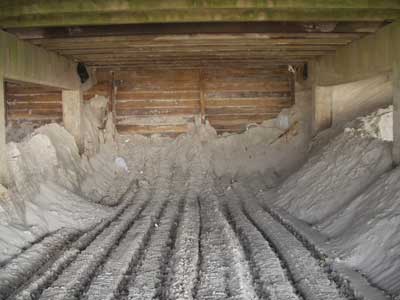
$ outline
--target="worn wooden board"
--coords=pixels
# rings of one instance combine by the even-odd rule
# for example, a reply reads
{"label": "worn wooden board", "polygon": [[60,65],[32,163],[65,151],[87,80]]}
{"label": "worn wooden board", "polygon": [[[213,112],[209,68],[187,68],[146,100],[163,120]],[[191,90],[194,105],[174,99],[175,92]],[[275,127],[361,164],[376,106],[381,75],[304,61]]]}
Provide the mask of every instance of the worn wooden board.
{"label": "worn wooden board", "polygon": [[[286,67],[260,68],[249,68],[229,67],[221,69],[204,68],[200,70],[196,69],[179,70],[164,69],[160,71],[143,69],[130,71],[116,71],[114,76],[117,87],[115,101],[117,128],[125,133],[141,133],[145,134],[174,132],[178,134],[185,131],[189,123],[193,122],[194,116],[198,115],[215,127],[219,133],[230,132],[243,132],[248,124],[260,123],[277,116],[281,110],[293,105],[292,77]],[[148,125],[153,119],[155,123],[160,119],[168,123],[161,126],[156,124]],[[176,120],[183,118],[187,124],[175,124]],[[106,75],[99,74],[98,78],[105,79]]]}
{"label": "worn wooden board", "polygon": [[[49,87],[25,83],[15,82],[6,82],[6,95],[7,117],[7,121],[15,121],[22,122],[27,121],[40,123],[41,124],[45,124],[51,122],[62,122],[62,105],[61,90],[56,88]],[[12,122],[10,125],[13,126]]]}

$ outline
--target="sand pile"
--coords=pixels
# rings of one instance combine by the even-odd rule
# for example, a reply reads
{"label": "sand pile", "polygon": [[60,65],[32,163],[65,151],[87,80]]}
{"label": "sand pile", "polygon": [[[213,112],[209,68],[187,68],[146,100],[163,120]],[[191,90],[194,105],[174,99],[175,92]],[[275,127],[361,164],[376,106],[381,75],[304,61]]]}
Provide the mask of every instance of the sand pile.
{"label": "sand pile", "polygon": [[[199,119],[190,127],[188,133],[179,136],[175,139],[165,138],[154,135],[150,137],[146,137],[139,135],[127,135],[118,137],[118,146],[122,155],[129,163],[129,169],[134,171],[142,170],[146,156],[162,147],[172,147],[180,167],[185,168],[193,155],[202,155],[206,157],[207,162],[210,166],[210,172],[219,177],[225,177],[231,179],[248,177],[254,174],[271,177],[274,181],[279,181],[305,160],[308,150],[309,137],[308,132],[308,120],[304,119],[304,115],[300,106],[296,104],[292,109],[282,111],[278,118],[265,121],[258,125],[252,124],[243,134],[226,134],[222,136],[218,136],[215,130],[209,123],[201,124]],[[198,144],[200,146],[192,150],[194,144]]]}
{"label": "sand pile", "polygon": [[84,230],[108,215],[112,211],[108,207],[95,204],[116,205],[120,197],[126,190],[132,179],[129,175],[129,170],[116,163],[121,159],[117,153],[117,148],[112,138],[113,128],[105,118],[103,101],[96,99],[98,104],[86,103],[84,113],[85,135],[84,154],[80,156],[78,148],[72,136],[64,128],[57,124],[51,124],[40,127],[19,143],[11,142],[7,146],[10,181],[9,190],[1,186],[0,202],[0,264],[16,254],[36,240],[47,234],[63,227],[74,228]]}
{"label": "sand pile", "polygon": [[330,244],[342,259],[352,267],[367,275],[373,283],[393,293],[400,293],[400,283],[398,274],[400,273],[400,258],[398,254],[400,249],[400,167],[384,174],[375,182],[358,196],[317,227],[331,239]]}
{"label": "sand pile", "polygon": [[343,132],[310,158],[299,171],[292,175],[277,189],[276,204],[282,207],[299,218],[311,224],[315,224],[325,219],[347,204],[356,196],[373,182],[383,173],[391,168],[392,164],[390,144],[371,137],[363,137],[347,132]]}
{"label": "sand pile", "polygon": [[329,245],[339,258],[351,267],[363,273],[374,284],[394,294],[400,293],[400,284],[398,278],[400,270],[400,260],[398,254],[400,250],[400,187],[398,183],[400,178],[400,168],[392,170],[391,143],[386,141],[393,139],[389,133],[392,129],[392,107],[381,109],[367,116],[359,118],[323,147],[314,151],[312,155],[299,171],[293,174],[277,188],[258,194],[262,200],[281,207],[300,219],[313,225],[329,238]]}

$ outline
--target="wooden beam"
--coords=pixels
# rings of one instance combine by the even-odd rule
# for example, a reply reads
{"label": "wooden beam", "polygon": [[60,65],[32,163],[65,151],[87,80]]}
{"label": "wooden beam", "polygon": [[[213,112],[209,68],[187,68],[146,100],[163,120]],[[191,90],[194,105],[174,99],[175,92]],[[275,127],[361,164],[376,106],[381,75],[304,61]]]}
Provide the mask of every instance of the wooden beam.
{"label": "wooden beam", "polygon": [[204,70],[200,70],[199,73],[199,94],[200,112],[200,116],[202,124],[205,124],[206,122],[206,106],[205,91]]}
{"label": "wooden beam", "polygon": [[118,37],[96,37],[64,39],[41,40],[35,41],[35,44],[43,47],[49,50],[64,50],[95,49],[99,48],[106,49],[124,48],[136,49],[140,49],[144,47],[155,48],[155,47],[167,49],[177,47],[202,47],[231,46],[274,46],[279,45],[283,46],[296,45],[345,45],[364,35],[354,34],[324,34],[314,35],[316,34],[286,35],[282,34],[276,37],[268,35],[267,36],[243,34],[241,35],[230,35],[228,36],[214,35],[210,37],[180,36],[165,36],[143,37],[132,36]]}
{"label": "wooden beam", "polygon": [[214,53],[207,54],[201,53],[188,53],[182,52],[166,54],[154,53],[147,53],[139,55],[131,54],[99,54],[79,55],[75,56],[76,59],[87,62],[87,63],[108,60],[118,61],[118,60],[147,59],[151,60],[160,59],[172,59],[176,60],[193,59],[203,59],[222,58],[220,59],[228,58],[262,58],[260,59],[271,57],[288,57],[292,56],[311,57],[320,56],[326,54],[332,53],[332,51],[298,51],[294,50],[290,51],[281,51],[259,51],[255,52],[251,51],[241,51]]}
{"label": "wooden beam", "polygon": [[52,0],[27,1],[3,0],[0,5],[0,26],[4,28],[17,27],[31,27],[87,25],[125,24],[156,23],[206,22],[259,21],[377,21],[400,18],[400,3],[395,0],[371,0],[367,1],[351,0],[291,0],[269,1],[249,0],[245,1],[231,0],[216,1],[210,0],[195,1],[191,0],[172,0],[168,1],[152,0],[143,1],[129,0],[88,0],[84,1],[76,0],[61,0],[56,2]]}
{"label": "wooden beam", "polygon": [[94,66],[100,71],[116,70],[121,71],[129,71],[136,70],[134,71],[145,70],[192,70],[204,68],[213,69],[222,69],[238,67],[243,68],[248,68],[257,70],[261,68],[267,68],[277,66],[287,66],[289,63],[294,65],[307,63],[307,59],[290,59],[288,60],[274,60],[258,61],[254,63],[257,65],[249,65],[246,61],[242,62],[231,62],[227,61],[223,62],[215,63],[211,65],[200,62],[190,64],[164,63],[155,63],[151,64],[147,63],[111,63],[93,64],[88,66]]}
{"label": "wooden beam", "polygon": [[106,43],[129,42],[133,44],[138,44],[143,45],[147,44],[160,43],[174,44],[179,43],[200,43],[222,41],[256,41],[275,40],[290,39],[294,38],[299,39],[343,39],[351,40],[366,34],[355,32],[348,33],[320,32],[311,32],[291,33],[281,32],[279,33],[247,33],[225,34],[211,34],[207,33],[187,34],[171,34],[167,35],[163,34],[139,35],[127,35],[83,37],[75,37],[43,39],[35,39],[30,41],[31,43],[39,45],[44,45],[48,47],[63,44],[70,44],[72,43],[76,45],[98,43]]}
{"label": "wooden beam", "polygon": [[167,34],[188,34],[211,33],[217,34],[260,33],[287,33],[326,32],[326,29],[329,25],[329,32],[334,33],[372,33],[387,23],[385,22],[335,22],[333,25],[329,22],[315,22],[311,23],[297,22],[236,22],[188,23],[183,26],[179,23],[155,24],[129,24],[117,25],[95,26],[63,27],[27,28],[11,28],[6,30],[21,39],[27,39],[31,41],[42,39],[62,38],[85,37],[95,37],[136,35]]}
{"label": "wooden beam", "polygon": [[[185,47],[183,50],[180,46],[165,48],[166,47],[157,48],[159,47],[131,48],[120,48],[116,47],[105,49],[100,47],[87,49],[88,48],[74,49],[59,49],[58,52],[63,55],[68,56],[72,56],[98,54],[129,54],[134,56],[139,55],[144,55],[152,53],[155,53],[167,55],[181,52],[182,53],[209,53],[222,52],[227,53],[232,52],[249,51],[249,45],[222,45],[220,46],[207,46]],[[336,51],[337,47],[336,45],[270,45],[272,46],[264,45],[252,45],[250,51],[254,52],[271,51],[322,51],[331,52]]]}
{"label": "wooden beam", "polygon": [[109,101],[109,112],[111,112],[112,118],[115,125],[116,109],[116,101],[117,87],[115,84],[114,75],[114,71],[111,71],[110,74]]}

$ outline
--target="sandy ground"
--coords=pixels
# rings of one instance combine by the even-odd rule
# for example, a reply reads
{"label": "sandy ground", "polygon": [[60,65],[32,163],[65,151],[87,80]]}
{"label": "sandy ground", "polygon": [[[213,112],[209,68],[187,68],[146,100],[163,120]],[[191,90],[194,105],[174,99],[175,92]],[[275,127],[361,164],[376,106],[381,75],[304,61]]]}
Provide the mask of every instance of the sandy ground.
{"label": "sandy ground", "polygon": [[8,144],[13,186],[9,190],[1,188],[0,219],[0,299],[387,299],[384,289],[394,295],[399,295],[398,272],[399,221],[396,181],[398,171],[392,168],[390,149],[390,138],[384,132],[390,124],[390,109],[358,120],[346,129],[340,128],[318,137],[307,161],[295,172],[305,155],[307,147],[303,130],[307,123],[296,117],[296,111],[283,112],[281,119],[269,121],[240,135],[218,137],[212,127],[195,124],[188,133],[174,140],[157,137],[120,136],[113,140],[113,129],[96,107],[88,107],[86,154],[81,157],[72,138],[63,128],[55,124],[39,128],[33,136],[18,143]]}
{"label": "sandy ground", "polygon": [[288,228],[253,201],[250,193],[236,184],[223,187],[211,173],[201,157],[194,158],[187,169],[183,170],[176,159],[159,159],[164,156],[171,156],[168,148],[159,148],[146,162],[141,176],[131,186],[111,215],[99,224],[86,231],[63,230],[48,236],[0,268],[0,293],[4,299],[219,299],[352,299],[354,293],[329,273],[322,263],[304,243],[297,239]]}

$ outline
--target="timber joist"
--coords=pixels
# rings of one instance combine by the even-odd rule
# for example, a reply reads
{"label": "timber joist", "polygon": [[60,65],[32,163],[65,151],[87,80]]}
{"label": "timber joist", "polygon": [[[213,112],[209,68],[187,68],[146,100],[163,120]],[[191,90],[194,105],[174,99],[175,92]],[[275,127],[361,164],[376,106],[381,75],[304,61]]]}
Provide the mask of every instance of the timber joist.
{"label": "timber joist", "polygon": [[0,26],[21,38],[27,40],[36,45],[97,68],[130,68],[136,69],[147,68],[168,69],[203,68],[210,65],[221,67],[228,65],[257,65],[261,67],[270,65],[301,64],[317,57],[333,54],[337,49],[378,30],[382,26],[400,17],[400,3],[396,0],[372,0],[368,1],[348,0],[291,0],[269,1],[247,0],[243,1],[233,0],[214,1],[210,0],[182,0],[160,1],[154,0],[138,1],[132,0],[40,1],[17,1],[5,0],[0,3]]}
{"label": "timber joist", "polygon": [[140,35],[93,37],[82,37],[43,39],[32,39],[30,42],[75,60],[84,62],[88,65],[102,68],[128,65],[134,68],[138,68],[147,66],[151,67],[160,65],[167,68],[196,67],[209,65],[242,64],[253,65],[269,63],[280,60],[284,64],[305,62],[315,57],[333,53],[337,47],[346,45],[363,36],[366,33],[304,33],[266,33],[210,34]]}

